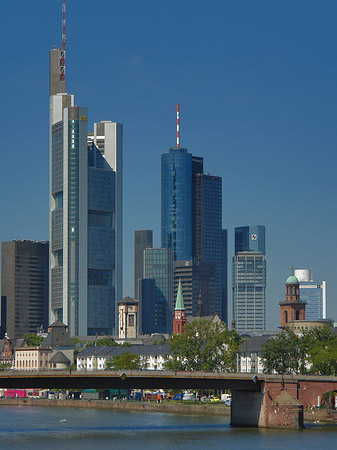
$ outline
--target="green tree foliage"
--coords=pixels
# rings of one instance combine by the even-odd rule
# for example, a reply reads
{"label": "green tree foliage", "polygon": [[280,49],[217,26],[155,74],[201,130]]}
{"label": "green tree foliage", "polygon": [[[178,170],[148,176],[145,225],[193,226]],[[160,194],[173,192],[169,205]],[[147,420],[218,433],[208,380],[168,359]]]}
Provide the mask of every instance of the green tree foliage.
{"label": "green tree foliage", "polygon": [[106,361],[106,365],[105,370],[135,370],[140,369],[142,368],[142,364],[140,356],[133,354],[129,352],[126,352],[120,355],[117,355]]}
{"label": "green tree foliage", "polygon": [[33,333],[26,333],[23,337],[26,341],[28,345],[28,346],[35,347],[39,346],[41,343],[45,338],[37,335]]}
{"label": "green tree foliage", "polygon": [[269,338],[262,347],[264,363],[264,372],[269,373],[275,371],[280,374],[293,373],[297,374],[300,373],[305,373],[306,369],[305,367],[307,351],[306,342],[302,341],[292,330],[286,330],[273,337]]}
{"label": "green tree foliage", "polygon": [[303,339],[307,341],[308,353],[308,360],[311,366],[310,371],[311,373],[321,375],[335,375],[337,372],[337,337],[327,325],[323,328],[315,328],[304,333],[302,340]]}
{"label": "green tree foliage", "polygon": [[170,350],[170,355],[166,358],[165,367],[170,370],[207,371],[213,372],[234,371],[236,367],[237,356],[242,340],[238,333],[234,331],[229,331],[223,322],[216,323],[209,320],[200,320],[187,323],[184,328],[184,334],[172,334],[169,340]]}
{"label": "green tree foliage", "polygon": [[300,374],[309,373],[323,375],[332,375],[337,373],[337,339],[336,335],[332,333],[330,327],[326,326],[322,328],[316,328],[305,331],[300,338],[292,330],[286,330],[267,340],[263,346],[264,372],[271,372],[275,371],[280,374],[289,373]]}

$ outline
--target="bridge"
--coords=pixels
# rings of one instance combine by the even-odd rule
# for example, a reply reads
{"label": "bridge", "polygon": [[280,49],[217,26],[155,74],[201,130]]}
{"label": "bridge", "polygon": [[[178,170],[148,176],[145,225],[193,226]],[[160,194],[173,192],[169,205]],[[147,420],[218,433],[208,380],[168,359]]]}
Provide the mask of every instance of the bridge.
{"label": "bridge", "polygon": [[0,373],[0,388],[79,389],[160,389],[227,390],[232,390],[231,425],[236,426],[277,427],[299,428],[303,426],[303,406],[308,407],[318,404],[318,397],[322,398],[324,393],[337,390],[337,376],[286,375],[231,373],[216,373],[202,372],[126,370],[124,371],[77,371],[73,372],[65,371],[51,371],[37,372],[10,371]]}

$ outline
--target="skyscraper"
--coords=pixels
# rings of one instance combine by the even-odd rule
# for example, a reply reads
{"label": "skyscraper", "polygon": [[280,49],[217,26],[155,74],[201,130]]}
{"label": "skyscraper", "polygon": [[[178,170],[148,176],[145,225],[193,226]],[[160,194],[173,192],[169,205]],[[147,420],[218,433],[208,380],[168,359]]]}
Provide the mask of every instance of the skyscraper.
{"label": "skyscraper", "polygon": [[139,291],[139,280],[144,278],[144,248],[152,248],[153,244],[153,235],[152,230],[136,230],[134,233],[134,295],[135,299],[140,300]]}
{"label": "skyscraper", "polygon": [[247,226],[235,228],[235,255],[233,259],[233,318],[236,330],[240,333],[257,330],[265,330],[265,300],[266,278],[265,241],[265,226]]}
{"label": "skyscraper", "polygon": [[173,250],[175,260],[186,260],[191,259],[192,253],[192,155],[188,153],[186,148],[176,148],[170,148],[169,153],[163,154],[161,158],[161,240],[163,248],[168,248]]}
{"label": "skyscraper", "polygon": [[306,320],[315,320],[326,319],[327,304],[326,287],[326,281],[314,281],[312,278],[312,271],[307,269],[296,269],[294,272],[295,277],[299,280],[299,290],[300,300],[306,303]]}
{"label": "skyscraper", "polygon": [[196,260],[215,262],[216,294],[215,310],[210,313],[218,313],[221,318],[224,319],[227,311],[227,298],[223,298],[223,280],[224,276],[223,261],[222,213],[222,178],[210,175],[202,174],[196,174],[196,228],[195,232],[196,252]]}
{"label": "skyscraper", "polygon": [[[227,319],[227,272],[227,246],[223,247],[226,243],[222,230],[222,178],[203,174],[203,158],[194,156],[187,152],[187,149],[179,146],[180,139],[179,128],[179,104],[178,106],[177,129],[177,146],[170,149],[169,153],[163,154],[161,158],[161,218],[162,248],[173,248],[175,261],[182,263],[196,260],[215,264],[216,292],[215,290],[216,299],[215,303],[209,298],[208,307],[211,308],[209,314],[218,313],[222,319]],[[191,305],[197,305],[199,293],[196,298],[190,298],[192,292],[199,291],[193,286],[190,290],[190,295],[186,291],[186,285],[182,279],[183,290],[185,290],[187,309],[187,315],[195,308]],[[195,268],[194,263],[190,262],[191,267]],[[191,279],[197,280],[194,274]],[[175,266],[182,268],[181,264]]]}
{"label": "skyscraper", "polygon": [[153,279],[155,282],[155,324],[156,332],[161,333],[170,333],[172,330],[172,324],[174,304],[173,301],[173,250],[164,248],[146,248],[144,251],[144,262],[145,266],[144,271],[144,278],[149,279]]}
{"label": "skyscraper", "polygon": [[122,170],[123,124],[106,121],[94,124],[94,132],[88,135],[87,116],[87,108],[74,106],[74,96],[66,93],[65,78],[65,35],[60,49],[55,49],[50,51],[50,321],[60,320],[69,326],[70,335],[114,334],[117,318],[117,302],[122,299]]}
{"label": "skyscraper", "polygon": [[1,323],[2,334],[7,332],[10,338],[22,338],[25,333],[36,333],[41,326],[46,332],[48,325],[48,272],[49,246],[48,242],[44,242],[19,240],[2,243],[1,260],[1,291],[2,305],[6,310],[6,315],[1,314],[6,323]]}

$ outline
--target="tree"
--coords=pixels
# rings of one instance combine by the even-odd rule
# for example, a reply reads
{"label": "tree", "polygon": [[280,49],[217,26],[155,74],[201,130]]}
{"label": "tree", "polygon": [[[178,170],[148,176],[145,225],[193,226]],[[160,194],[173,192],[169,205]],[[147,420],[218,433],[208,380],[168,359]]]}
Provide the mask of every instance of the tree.
{"label": "tree", "polygon": [[310,366],[310,372],[314,374],[323,375],[335,375],[337,372],[337,339],[336,335],[332,333],[331,329],[327,325],[322,328],[316,328],[306,331],[303,335],[302,339],[305,341],[308,348],[308,362]]}
{"label": "tree", "polygon": [[165,368],[172,370],[207,371],[213,372],[234,371],[236,367],[236,361],[242,339],[236,331],[229,331],[223,322],[215,322],[208,320],[201,320],[188,323],[184,326],[184,334],[172,334],[169,339],[170,353],[165,362]]}
{"label": "tree", "polygon": [[126,352],[119,355],[116,355],[110,359],[106,361],[105,370],[136,370],[142,368],[142,364],[140,356]]}
{"label": "tree", "polygon": [[300,373],[306,373],[306,362],[308,348],[307,345],[307,341],[304,341],[300,338],[291,330],[286,330],[281,332],[277,335],[268,339],[262,347],[262,357],[264,361],[264,372],[271,372],[275,371],[280,374],[291,373],[297,374]]}
{"label": "tree", "polygon": [[303,332],[302,336],[298,336],[291,330],[286,330],[280,333],[276,336],[267,340],[263,347],[264,372],[270,372],[275,371],[279,373],[290,373],[299,374],[310,373],[322,375],[331,375],[337,373],[337,338],[327,325],[323,327],[317,327]]}
{"label": "tree", "polygon": [[28,345],[28,346],[35,347],[39,346],[41,343],[45,338],[41,336],[39,336],[33,333],[25,333],[23,337],[26,341]]}

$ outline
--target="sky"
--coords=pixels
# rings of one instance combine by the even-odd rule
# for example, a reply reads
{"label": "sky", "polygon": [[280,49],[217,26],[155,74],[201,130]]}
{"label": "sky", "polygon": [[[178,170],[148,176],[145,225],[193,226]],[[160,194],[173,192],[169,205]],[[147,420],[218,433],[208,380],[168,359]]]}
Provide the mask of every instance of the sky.
{"label": "sky", "polygon": [[[291,273],[291,268],[312,268],[315,280],[327,280],[328,316],[337,320],[336,170],[337,118],[337,3],[332,0],[321,2],[306,0],[274,2],[267,0],[210,0],[206,3],[189,0],[154,1],[67,0],[66,91],[75,95],[75,104],[89,108],[89,130],[94,122],[105,120],[123,122],[124,129],[124,295],[133,296],[133,234],[136,229],[154,229],[154,245],[160,247],[160,155],[176,144],[176,104],[180,103],[180,142],[191,154],[204,157],[204,171],[223,178],[223,225],[229,232],[229,277],[230,281],[235,227],[258,224],[266,226],[267,290],[267,329],[272,330],[279,326],[279,301],[284,300],[286,279]],[[0,73],[1,99],[0,120],[2,144],[0,204],[1,208],[0,241],[16,239],[48,240],[49,156],[49,107],[48,90],[49,49],[61,44],[61,0],[10,1],[2,4],[2,69]],[[228,292],[231,319],[231,283]]]}

